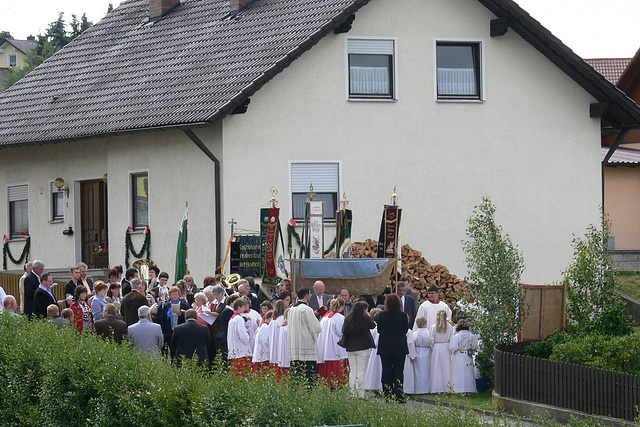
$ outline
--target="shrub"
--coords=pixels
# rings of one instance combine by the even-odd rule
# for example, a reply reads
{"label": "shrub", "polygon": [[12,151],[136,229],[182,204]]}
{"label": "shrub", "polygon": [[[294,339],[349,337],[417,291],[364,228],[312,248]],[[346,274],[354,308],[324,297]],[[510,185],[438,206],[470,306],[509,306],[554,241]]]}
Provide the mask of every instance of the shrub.
{"label": "shrub", "polygon": [[310,390],[293,382],[276,383],[271,375],[234,378],[218,367],[211,372],[201,370],[193,363],[185,363],[179,368],[164,359],[151,359],[128,345],[118,345],[90,334],[79,335],[74,328],[58,330],[55,326],[42,321],[29,322],[18,316],[12,316],[0,313],[0,418],[5,426],[161,426],[172,425],[215,426],[272,426],[362,424],[369,426],[431,425],[476,426],[485,424],[472,412],[440,408],[429,412],[382,400],[369,401],[353,397],[347,389],[331,390],[320,384]]}
{"label": "shrub", "polygon": [[557,345],[554,350],[550,360],[555,360],[598,368],[607,369],[631,374],[640,375],[640,342],[638,335],[631,335],[615,337],[610,337],[599,335],[590,335],[586,336],[575,337]]}
{"label": "shrub", "polygon": [[490,199],[484,197],[481,204],[475,207],[472,215],[469,219],[467,231],[468,240],[462,242],[469,274],[471,292],[477,299],[477,308],[472,314],[472,329],[480,335],[482,347],[476,358],[481,374],[487,378],[493,378],[493,349],[496,344],[515,342],[518,333],[522,330],[523,319],[526,317],[523,291],[521,285],[521,275],[524,269],[524,261],[522,255],[512,243],[508,235],[502,236],[502,228],[495,223],[495,208]]}
{"label": "shrub", "polygon": [[583,238],[573,237],[574,255],[569,267],[562,273],[567,289],[567,330],[572,333],[596,333],[615,336],[631,334],[632,330],[632,320],[623,314],[624,308],[624,303],[616,291],[615,278],[616,274],[606,248],[609,236],[610,222],[603,216],[599,228],[592,224],[588,228]]}

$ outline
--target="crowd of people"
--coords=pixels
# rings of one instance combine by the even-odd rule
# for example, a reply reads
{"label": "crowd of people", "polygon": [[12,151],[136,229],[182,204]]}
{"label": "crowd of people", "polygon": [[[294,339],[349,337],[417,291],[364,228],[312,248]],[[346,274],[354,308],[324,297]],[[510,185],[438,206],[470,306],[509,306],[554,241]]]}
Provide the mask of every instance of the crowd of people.
{"label": "crowd of people", "polygon": [[108,283],[87,278],[87,266],[82,263],[70,269],[71,279],[64,287],[65,298],[58,301],[51,290],[53,279],[49,273],[44,273],[44,262],[38,260],[27,264],[20,282],[21,302],[19,310],[15,298],[0,291],[4,309],[17,316],[21,312],[30,318],[45,317],[59,328],[75,327],[79,333],[94,333],[119,343],[127,337],[135,348],[154,357],[164,352],[176,361],[195,358],[200,365],[211,367],[217,356],[235,377],[270,372],[279,380],[291,375],[311,385],[320,377],[332,388],[348,386],[356,396],[364,397],[366,390],[403,402],[407,394],[453,392],[476,393],[473,354],[478,348],[478,341],[463,318],[454,325],[450,307],[439,299],[439,290],[434,285],[428,289],[428,299],[418,306],[416,292],[407,281],[399,281],[393,294],[389,285],[383,294],[353,296],[344,288],[337,297],[326,294],[324,283],[318,280],[311,289],[301,288],[292,293],[291,280],[285,279],[277,285],[272,299],[260,302],[252,276],[240,279],[233,289],[223,286],[221,274],[205,277],[201,291],[189,274],[172,286],[168,285],[170,276],[155,266],[150,267],[148,285],[135,268],[123,270],[119,265],[108,272]]}

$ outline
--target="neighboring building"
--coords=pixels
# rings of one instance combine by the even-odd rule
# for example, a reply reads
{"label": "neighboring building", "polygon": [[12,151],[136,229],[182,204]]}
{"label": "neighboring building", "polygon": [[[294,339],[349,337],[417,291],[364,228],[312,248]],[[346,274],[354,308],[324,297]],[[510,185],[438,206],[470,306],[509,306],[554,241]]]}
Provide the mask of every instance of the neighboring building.
{"label": "neighboring building", "polygon": [[28,51],[38,46],[34,36],[29,36],[27,40],[5,39],[0,43],[0,90],[2,87],[2,83],[7,72],[14,67],[19,68],[25,65],[25,62]]}
{"label": "neighboring building", "polygon": [[[173,272],[177,237],[186,199],[189,203],[189,268],[197,280],[213,272],[223,255],[229,235],[226,223],[234,217],[241,229],[259,229],[259,208],[268,205],[271,186],[278,186],[282,223],[298,216],[310,182],[327,203],[325,211],[331,214],[345,191],[353,211],[353,240],[378,237],[383,204],[388,203],[395,183],[402,209],[401,241],[421,250],[430,262],[445,264],[456,275],[466,274],[461,244],[472,208],[488,195],[498,207],[496,219],[524,253],[527,284],[560,281],[560,272],[570,263],[572,237],[598,221],[601,198],[600,135],[640,125],[640,108],[539,24],[511,0],[257,0],[186,0],[182,3],[152,0],[133,0],[123,4],[0,96],[0,177],[6,186],[0,195],[0,223],[5,222],[14,254],[22,248],[20,232],[28,231],[32,236],[31,257],[44,259],[51,268],[91,260],[91,250],[101,241],[109,244],[111,264],[123,263],[126,227],[151,228],[151,258],[163,269]],[[334,226],[327,220],[326,241],[333,240]],[[137,250],[141,247],[143,235],[132,236]],[[64,177],[65,185],[59,191],[53,181]],[[62,235],[70,226],[74,234]]]}
{"label": "neighboring building", "polygon": [[[614,250],[613,257],[620,269],[640,270],[640,129],[631,129],[620,139],[615,135],[607,135],[602,138],[602,157],[604,165],[604,203],[605,211],[611,221],[611,235],[610,248]],[[640,49],[633,58],[625,59],[605,59],[587,60],[592,66],[636,102],[640,102]]]}

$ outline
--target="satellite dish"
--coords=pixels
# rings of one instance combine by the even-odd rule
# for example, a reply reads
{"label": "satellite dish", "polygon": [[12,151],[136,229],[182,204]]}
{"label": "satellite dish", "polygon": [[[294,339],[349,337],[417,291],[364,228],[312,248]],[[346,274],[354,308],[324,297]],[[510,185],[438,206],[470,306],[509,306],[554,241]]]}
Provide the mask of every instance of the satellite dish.
{"label": "satellite dish", "polygon": [[57,178],[56,178],[54,182],[55,186],[59,189],[63,188],[65,186],[65,182],[63,178],[59,177]]}

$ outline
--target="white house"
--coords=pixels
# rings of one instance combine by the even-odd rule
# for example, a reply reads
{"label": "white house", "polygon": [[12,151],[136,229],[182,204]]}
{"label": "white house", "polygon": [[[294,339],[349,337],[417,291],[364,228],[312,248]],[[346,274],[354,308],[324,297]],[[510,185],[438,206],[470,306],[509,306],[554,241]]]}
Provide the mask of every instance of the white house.
{"label": "white house", "polygon": [[[227,223],[233,217],[241,228],[259,230],[259,208],[268,205],[271,186],[277,186],[283,226],[291,216],[300,217],[298,206],[311,181],[331,213],[345,192],[354,215],[353,239],[377,238],[383,204],[388,203],[395,183],[403,213],[400,237],[432,262],[446,265],[459,277],[466,273],[460,241],[465,238],[466,221],[483,196],[489,196],[498,207],[497,220],[525,254],[525,283],[557,282],[570,259],[572,233],[581,234],[587,225],[598,220],[601,197],[600,139],[603,132],[612,133],[640,125],[640,109],[511,0],[186,0],[182,1],[132,0],[126,2],[0,96],[0,177],[5,186],[0,193],[0,224],[5,223],[11,252],[18,255],[23,243],[19,232],[31,233],[31,259],[42,259],[51,267],[65,267],[90,258],[94,246],[108,243],[111,265],[124,263],[126,229],[131,226],[139,232],[131,238],[137,251],[143,243],[142,229],[148,224],[151,231],[151,259],[172,275],[177,235],[186,200],[189,204],[189,266],[198,283],[221,262],[230,232]],[[334,226],[327,219],[327,241],[333,240]],[[66,182],[60,191],[53,182],[58,176]]]}

